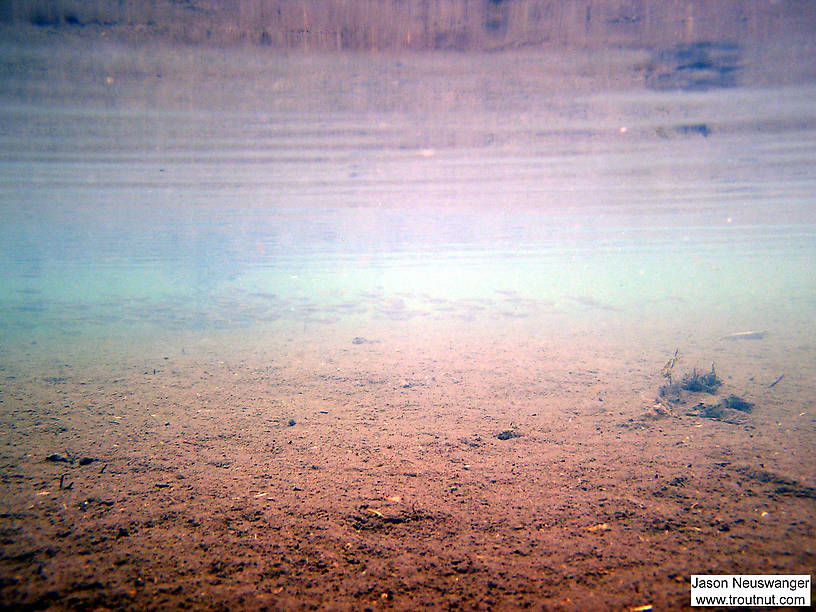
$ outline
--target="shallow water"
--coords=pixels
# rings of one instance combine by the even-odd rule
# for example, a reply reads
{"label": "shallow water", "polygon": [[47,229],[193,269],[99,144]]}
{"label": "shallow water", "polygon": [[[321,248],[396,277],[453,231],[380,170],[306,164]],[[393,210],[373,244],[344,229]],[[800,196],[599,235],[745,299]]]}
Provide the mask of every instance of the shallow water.
{"label": "shallow water", "polygon": [[202,334],[218,330],[274,331],[277,326],[351,324],[363,329],[369,320],[457,319],[488,325],[509,318],[527,318],[545,325],[553,312],[577,319],[618,312],[620,325],[666,316],[685,332],[710,323],[715,333],[810,320],[816,308],[816,213],[813,208],[816,113],[814,84],[743,86],[705,91],[657,91],[644,87],[639,68],[643,53],[571,54],[277,56],[265,52],[98,46],[87,56],[75,42],[58,60],[45,47],[11,48],[18,61],[4,74],[0,179],[3,201],[1,300],[3,346],[68,339],[79,346],[87,337],[167,337],[182,330]]}

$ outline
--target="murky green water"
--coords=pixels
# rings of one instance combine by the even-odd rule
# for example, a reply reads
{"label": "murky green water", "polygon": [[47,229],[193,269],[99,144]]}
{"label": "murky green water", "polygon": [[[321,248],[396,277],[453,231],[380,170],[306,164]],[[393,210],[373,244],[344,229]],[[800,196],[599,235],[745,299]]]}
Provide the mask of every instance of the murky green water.
{"label": "murky green water", "polygon": [[641,55],[434,54],[417,56],[274,56],[271,52],[103,46],[84,50],[77,43],[54,55],[47,45],[7,49],[13,58],[3,70],[0,130],[0,340],[6,348],[113,336],[140,338],[244,329],[247,334],[290,327],[449,319],[484,326],[520,319],[547,325],[554,312],[563,320],[614,316],[622,327],[650,317],[681,328],[712,320],[721,332],[806,323],[816,312],[816,86],[810,83],[662,91],[646,88],[636,68]]}

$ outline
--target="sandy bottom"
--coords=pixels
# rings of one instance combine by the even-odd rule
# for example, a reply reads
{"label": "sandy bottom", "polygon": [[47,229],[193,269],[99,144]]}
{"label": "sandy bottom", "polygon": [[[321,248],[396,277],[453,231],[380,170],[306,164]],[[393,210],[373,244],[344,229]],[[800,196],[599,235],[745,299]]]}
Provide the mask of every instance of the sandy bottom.
{"label": "sandy bottom", "polygon": [[[383,325],[358,332],[339,328],[230,345],[229,338],[154,350],[137,357],[101,352],[95,362],[3,359],[2,368],[0,600],[3,608],[252,609],[624,609],[651,604],[657,609],[687,608],[692,573],[811,573],[816,564],[816,483],[811,344],[774,344],[774,338],[694,344],[687,334],[654,338],[616,336],[591,327],[550,334],[518,326],[496,334]],[[736,393],[757,403],[754,411],[730,422],[685,413],[650,419],[663,365],[677,343],[683,356],[680,371],[714,362],[725,381],[721,394]],[[499,440],[505,429],[518,435]]]}

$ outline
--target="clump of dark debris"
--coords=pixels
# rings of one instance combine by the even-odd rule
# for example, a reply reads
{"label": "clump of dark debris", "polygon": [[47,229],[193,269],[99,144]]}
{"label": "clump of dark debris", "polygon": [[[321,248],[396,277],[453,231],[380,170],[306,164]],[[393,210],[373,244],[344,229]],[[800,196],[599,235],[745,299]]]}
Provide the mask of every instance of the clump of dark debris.
{"label": "clump of dark debris", "polygon": [[506,429],[499,433],[496,437],[500,440],[508,440],[513,438],[517,438],[523,435],[514,428],[511,429]]}
{"label": "clump of dark debris", "polygon": [[684,375],[680,383],[681,389],[693,392],[715,393],[718,388],[722,385],[722,381],[717,376],[714,364],[712,364],[710,372],[705,374],[698,373],[695,367],[691,374]]}
{"label": "clump of dark debris", "polygon": [[405,508],[389,508],[377,509],[366,504],[359,506],[359,514],[350,517],[352,526],[357,531],[381,531],[395,525],[403,525],[409,523],[430,520],[437,520],[434,516],[420,512],[413,508],[409,509]]}
{"label": "clump of dark debris", "polygon": [[717,404],[707,404],[702,402],[692,408],[696,412],[688,414],[694,414],[698,416],[720,420],[731,423],[737,423],[742,422],[734,411],[745,413],[749,413],[754,405],[754,404],[734,395],[728,397],[722,398]]}
{"label": "clump of dark debris", "polygon": [[728,397],[721,399],[720,404],[726,409],[736,410],[747,413],[751,411],[755,404],[747,401],[735,395],[729,395]]}
{"label": "clump of dark debris", "polygon": [[659,397],[668,399],[666,401],[678,401],[684,396],[683,392],[694,393],[701,393],[714,394],[722,384],[722,380],[717,376],[714,364],[712,364],[710,372],[703,374],[699,372],[695,367],[691,373],[687,373],[678,381],[672,381],[672,374],[670,368],[668,372],[664,366],[664,377],[666,377],[668,382],[660,387],[658,391]]}
{"label": "clump of dark debris", "polygon": [[733,394],[721,398],[716,395],[723,383],[717,374],[715,364],[707,373],[694,367],[691,373],[686,373],[677,381],[674,376],[674,369],[680,358],[679,350],[676,350],[673,356],[664,366],[661,373],[667,382],[658,388],[658,395],[654,411],[656,417],[675,415],[683,408],[686,415],[715,419],[731,423],[743,423],[745,413],[750,413],[755,404]]}

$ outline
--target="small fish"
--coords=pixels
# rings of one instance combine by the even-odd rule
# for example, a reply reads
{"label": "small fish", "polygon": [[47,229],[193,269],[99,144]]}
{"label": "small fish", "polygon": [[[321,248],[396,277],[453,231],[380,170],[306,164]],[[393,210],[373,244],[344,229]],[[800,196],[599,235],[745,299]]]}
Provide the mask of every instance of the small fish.
{"label": "small fish", "polygon": [[767,332],[763,331],[746,331],[729,334],[724,336],[720,339],[727,340],[759,340],[765,337]]}

